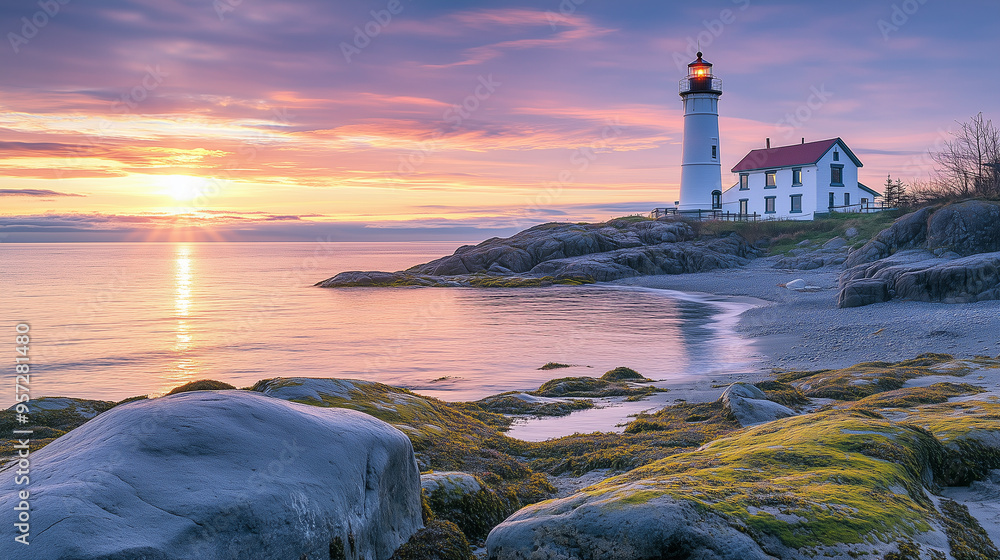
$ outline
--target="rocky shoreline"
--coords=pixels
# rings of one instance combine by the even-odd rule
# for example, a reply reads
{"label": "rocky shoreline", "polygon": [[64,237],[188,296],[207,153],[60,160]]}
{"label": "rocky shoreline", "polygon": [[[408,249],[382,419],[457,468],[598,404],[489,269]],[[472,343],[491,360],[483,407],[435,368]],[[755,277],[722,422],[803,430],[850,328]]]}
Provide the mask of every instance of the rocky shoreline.
{"label": "rocky shoreline", "polygon": [[[556,378],[527,395],[501,395],[472,403],[448,403],[378,383],[347,379],[273,378],[242,390],[214,382],[191,383],[163,397],[127,399],[119,404],[59,397],[30,402],[33,430],[49,437],[32,443],[33,492],[40,496],[34,521],[36,558],[281,558],[472,559],[472,545],[486,543],[479,553],[491,559],[643,559],[656,557],[785,558],[868,556],[879,558],[996,558],[1000,523],[974,513],[996,511],[982,493],[1000,474],[1000,408],[1000,358],[962,360],[935,353],[904,361],[863,363],[837,370],[783,372],[756,383],[733,383],[710,402],[677,402],[631,420],[624,432],[579,434],[542,442],[526,442],[505,436],[510,417],[494,412],[514,405],[518,413],[565,414],[550,405],[614,394],[646,398],[651,388],[640,372],[618,367],[599,378]],[[0,508],[13,511],[16,461],[0,468]],[[15,426],[13,409],[0,413],[4,429]],[[0,449],[9,458],[18,442],[8,439]],[[0,551],[12,556],[11,542],[4,542]],[[71,507],[76,516],[59,520]],[[974,483],[974,490],[953,489]]]}

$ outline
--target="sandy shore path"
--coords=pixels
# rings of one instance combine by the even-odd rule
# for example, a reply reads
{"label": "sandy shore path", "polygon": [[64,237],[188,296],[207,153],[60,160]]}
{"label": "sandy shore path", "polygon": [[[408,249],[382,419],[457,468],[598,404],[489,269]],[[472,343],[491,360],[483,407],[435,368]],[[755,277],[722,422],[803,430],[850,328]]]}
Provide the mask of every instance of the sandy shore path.
{"label": "sandy shore path", "polygon": [[[970,304],[949,304],[894,301],[857,308],[841,309],[836,307],[838,268],[828,268],[811,271],[794,271],[773,269],[774,258],[757,259],[745,268],[672,276],[652,276],[621,280],[617,284],[734,296],[747,296],[771,302],[743,312],[734,328],[737,333],[752,340],[763,357],[760,363],[761,370],[838,368],[873,360],[899,361],[926,352],[948,353],[964,359],[979,355],[1000,355],[1000,301],[989,301]],[[799,278],[823,289],[810,293],[793,292],[778,285]]]}

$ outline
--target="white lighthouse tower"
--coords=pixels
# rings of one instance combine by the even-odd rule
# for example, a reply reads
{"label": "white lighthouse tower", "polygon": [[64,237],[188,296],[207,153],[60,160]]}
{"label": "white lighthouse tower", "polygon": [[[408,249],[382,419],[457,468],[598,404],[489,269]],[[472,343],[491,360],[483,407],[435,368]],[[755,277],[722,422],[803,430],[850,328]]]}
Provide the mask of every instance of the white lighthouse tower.
{"label": "white lighthouse tower", "polygon": [[721,151],[719,139],[719,99],[722,94],[722,80],[712,75],[712,64],[702,60],[703,53],[697,52],[697,60],[688,65],[688,75],[680,81],[679,93],[684,103],[684,134],[681,179],[678,211],[721,209]]}

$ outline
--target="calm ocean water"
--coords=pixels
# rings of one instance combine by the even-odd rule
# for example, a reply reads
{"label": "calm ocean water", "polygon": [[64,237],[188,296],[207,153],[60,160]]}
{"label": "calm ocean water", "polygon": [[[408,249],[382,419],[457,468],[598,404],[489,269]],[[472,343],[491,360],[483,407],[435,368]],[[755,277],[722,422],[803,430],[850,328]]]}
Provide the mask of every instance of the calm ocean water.
{"label": "calm ocean water", "polygon": [[[504,290],[455,288],[321,289],[310,285],[343,270],[397,270],[453,252],[458,243],[172,243],[0,244],[4,322],[13,356],[14,324],[25,321],[31,327],[32,396],[69,396],[114,400],[140,394],[158,394],[192,380],[212,377],[243,388],[260,379],[281,376],[351,377],[389,383],[448,400],[470,400],[508,390],[533,389],[549,378],[570,375],[598,375],[618,365],[628,365],[655,379],[676,379],[747,368],[754,361],[751,346],[728,329],[744,306],[661,291],[600,286]],[[536,368],[551,360],[581,366],[564,370],[540,371]],[[13,375],[8,390],[0,390],[0,406],[14,403]]]}

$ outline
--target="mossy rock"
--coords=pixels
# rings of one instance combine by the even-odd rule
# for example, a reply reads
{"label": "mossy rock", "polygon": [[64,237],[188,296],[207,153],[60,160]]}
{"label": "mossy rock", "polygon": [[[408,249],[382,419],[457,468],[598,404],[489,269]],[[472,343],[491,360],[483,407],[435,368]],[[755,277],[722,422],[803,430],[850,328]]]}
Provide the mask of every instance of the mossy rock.
{"label": "mossy rock", "polygon": [[517,499],[509,499],[490,489],[483,480],[471,474],[455,472],[429,473],[421,475],[421,482],[424,492],[428,498],[428,504],[436,519],[442,519],[455,523],[472,542],[484,540],[490,530],[519,508]]}
{"label": "mossy rock", "polygon": [[536,369],[545,371],[546,370],[550,370],[557,369],[573,367],[569,364],[554,362],[547,362],[547,363]]}
{"label": "mossy rock", "polygon": [[772,380],[760,382],[753,385],[762,390],[769,400],[791,408],[798,408],[803,406],[809,404],[810,400],[797,388],[790,384]]}
{"label": "mossy rock", "polygon": [[416,533],[393,554],[390,560],[475,560],[468,540],[456,524],[445,520],[432,520],[425,524],[425,527]]}
{"label": "mossy rock", "polygon": [[[694,543],[708,534],[752,539],[758,552],[746,558],[772,556],[787,558],[820,557],[833,546],[840,556],[893,551],[899,541],[930,530],[939,513],[924,492],[925,474],[951,452],[928,432],[913,426],[901,425],[864,410],[835,410],[788,418],[737,431],[689,452],[676,454],[589,487],[572,496],[535,505],[516,514],[489,535],[495,546],[516,546],[515,551],[559,542],[587,542],[598,548],[605,541],[640,543],[651,550],[680,542]],[[667,527],[653,523],[660,511],[683,511],[688,516]],[[545,543],[531,540],[514,545],[512,540],[528,536],[543,522]],[[613,528],[601,526],[599,514],[618,520]],[[682,547],[675,556],[695,552]]]}
{"label": "mossy rock", "polygon": [[653,382],[653,380],[647,378],[630,368],[623,366],[619,366],[605,373],[600,379],[607,381],[618,382],[625,381],[639,383]]}
{"label": "mossy rock", "polygon": [[934,404],[946,402],[953,397],[968,396],[986,392],[982,388],[969,384],[960,384],[945,382],[923,387],[913,387],[894,390],[872,395],[851,403],[851,407],[860,408],[880,409],[893,408],[909,408],[927,404]]}
{"label": "mossy rock", "polygon": [[567,415],[575,411],[589,409],[595,406],[593,400],[585,399],[572,399],[558,400],[532,396],[517,392],[508,392],[482,399],[473,403],[490,412],[508,415],[557,416]]}
{"label": "mossy rock", "polygon": [[626,382],[610,381],[602,378],[584,377],[568,377],[549,380],[536,390],[528,393],[537,396],[558,398],[567,397],[579,397],[596,398],[620,396],[647,395],[660,391],[667,390],[653,387],[635,387]]}
{"label": "mossy rock", "polygon": [[233,390],[237,388],[232,385],[224,382],[209,379],[193,381],[173,389],[166,395],[172,395],[185,392],[196,391],[225,390]]}
{"label": "mossy rock", "polygon": [[[954,360],[952,356],[943,354],[922,354],[916,358],[899,362],[868,362],[837,370],[826,370],[778,373],[775,377],[775,381],[791,385],[800,390],[805,396],[813,398],[826,398],[844,401],[855,401],[877,394],[902,388],[906,381],[922,376],[941,375],[943,371],[933,368]],[[964,374],[969,370],[960,368],[947,371],[953,374]]]}
{"label": "mossy rock", "polygon": [[556,491],[542,474],[536,473],[523,461],[515,456],[522,443],[503,434],[501,430],[509,426],[510,420],[503,415],[490,412],[473,403],[450,403],[418,395],[408,390],[363,380],[306,378],[277,378],[260,381],[251,388],[274,397],[316,406],[348,408],[369,414],[397,427],[410,438],[421,470],[460,471],[477,475],[497,494],[510,500],[513,509],[548,497]]}

